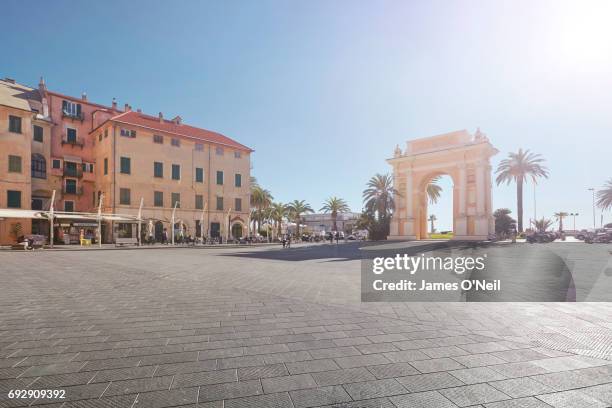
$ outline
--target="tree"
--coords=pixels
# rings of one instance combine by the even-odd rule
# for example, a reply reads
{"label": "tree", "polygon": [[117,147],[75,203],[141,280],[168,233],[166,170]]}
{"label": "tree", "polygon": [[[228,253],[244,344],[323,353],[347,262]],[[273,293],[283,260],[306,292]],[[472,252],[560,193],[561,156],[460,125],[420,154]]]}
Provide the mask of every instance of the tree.
{"label": "tree", "polygon": [[264,217],[263,211],[271,205],[273,197],[269,191],[256,184],[251,186],[251,193],[250,202],[251,206],[255,208],[253,220],[254,224],[257,222],[257,227],[256,232],[260,227],[262,221]]}
{"label": "tree", "polygon": [[399,193],[393,188],[393,177],[389,174],[376,174],[367,182],[367,187],[363,192],[363,198],[365,207],[369,212],[377,214],[379,222],[391,215],[394,208],[394,196]]}
{"label": "tree", "polygon": [[323,206],[320,210],[326,213],[331,213],[333,224],[333,230],[337,232],[337,215],[340,213],[344,213],[350,211],[347,203],[341,198],[335,196],[328,198],[325,202]]}
{"label": "tree", "polygon": [[545,232],[553,225],[553,221],[549,219],[543,218],[540,219],[535,221],[532,221],[533,224],[535,229],[539,232]]}
{"label": "tree", "polygon": [[438,200],[440,197],[442,191],[442,187],[437,184],[440,180],[440,176],[435,176],[437,177],[432,178],[428,184],[427,185],[426,190],[430,205],[431,204],[435,204]]}
{"label": "tree", "polygon": [[563,230],[563,218],[567,217],[569,214],[566,212],[558,212],[554,214],[555,219],[557,219],[559,223],[559,232],[562,232]]}
{"label": "tree", "polygon": [[296,223],[296,233],[299,238],[299,234],[300,236],[300,231],[301,215],[307,213],[312,213],[314,212],[310,205],[305,202],[305,200],[295,200],[287,205],[290,218]]}
{"label": "tree", "polygon": [[430,221],[431,231],[430,233],[432,234],[435,233],[434,222],[435,220],[436,222],[437,218],[434,214],[432,214],[428,217],[428,221]]}
{"label": "tree", "polygon": [[523,231],[523,185],[529,176],[535,184],[538,177],[548,178],[548,169],[542,164],[545,160],[538,154],[532,153],[528,150],[519,149],[517,153],[510,152],[507,158],[501,161],[496,171],[497,176],[496,181],[497,185],[505,182],[509,185],[513,180],[517,185],[517,201],[518,229],[519,233]]}
{"label": "tree", "polygon": [[510,215],[512,210],[505,208],[501,208],[496,210],[493,214],[495,221],[495,233],[499,235],[507,235],[513,232],[516,228],[516,221]]}
{"label": "tree", "polygon": [[612,177],[606,183],[602,189],[597,192],[597,204],[601,209],[605,211],[605,210],[612,209]]}
{"label": "tree", "polygon": [[282,222],[284,218],[288,215],[288,210],[287,205],[279,202],[271,204],[270,211],[270,217],[274,223],[276,230],[277,236],[280,236],[282,232]]}

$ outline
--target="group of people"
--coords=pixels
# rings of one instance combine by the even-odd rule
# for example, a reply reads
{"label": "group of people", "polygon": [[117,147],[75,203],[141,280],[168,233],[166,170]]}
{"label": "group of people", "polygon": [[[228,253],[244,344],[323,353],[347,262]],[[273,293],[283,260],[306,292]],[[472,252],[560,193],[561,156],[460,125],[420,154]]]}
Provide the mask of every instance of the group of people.
{"label": "group of people", "polygon": [[281,236],[281,241],[283,248],[290,248],[291,246],[291,241],[292,239],[291,234],[283,234],[282,238]]}

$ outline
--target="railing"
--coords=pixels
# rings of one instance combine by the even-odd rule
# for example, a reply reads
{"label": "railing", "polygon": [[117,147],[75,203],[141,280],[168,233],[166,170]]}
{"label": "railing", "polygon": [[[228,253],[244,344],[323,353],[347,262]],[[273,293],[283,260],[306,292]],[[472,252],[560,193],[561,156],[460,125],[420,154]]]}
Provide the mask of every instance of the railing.
{"label": "railing", "polygon": [[83,139],[80,138],[68,139],[65,135],[62,139],[61,144],[64,145],[66,144],[76,146],[83,148],[84,144],[84,143]]}
{"label": "railing", "polygon": [[63,194],[68,195],[75,195],[79,196],[83,195],[83,187],[73,187],[63,186],[62,190]]}
{"label": "railing", "polygon": [[71,113],[64,111],[62,111],[62,117],[66,117],[68,118],[75,119],[83,121],[84,120],[84,116],[82,112],[80,113]]}
{"label": "railing", "polygon": [[63,171],[63,175],[66,177],[74,177],[79,178],[83,177],[83,173],[82,169],[78,168],[72,168],[64,167]]}

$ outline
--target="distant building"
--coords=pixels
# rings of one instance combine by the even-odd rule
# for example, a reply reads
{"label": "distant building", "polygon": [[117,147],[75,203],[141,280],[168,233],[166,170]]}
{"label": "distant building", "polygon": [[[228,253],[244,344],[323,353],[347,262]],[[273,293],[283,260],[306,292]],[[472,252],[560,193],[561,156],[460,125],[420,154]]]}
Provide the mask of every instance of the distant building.
{"label": "distant building", "polygon": [[[322,233],[329,232],[334,230],[332,217],[330,213],[318,213],[316,214],[306,214],[302,216],[303,221],[302,224],[306,225],[308,231],[315,233]],[[347,233],[352,233],[356,223],[360,216],[360,214],[355,212],[337,214],[336,222],[338,230]]]}
{"label": "distant building", "polygon": [[[21,85],[10,79],[0,80],[0,208],[31,210],[48,210],[53,189],[56,193],[54,207],[56,211],[77,212],[96,212],[102,195],[102,212],[136,215],[143,198],[142,218],[158,220],[154,226],[158,240],[165,227],[169,232],[172,209],[177,202],[176,221],[191,236],[246,236],[250,207],[250,159],[251,149],[224,135],[183,123],[180,117],[165,119],[162,114],[150,115],[134,110],[127,104],[121,110],[114,99],[109,107],[89,101],[85,93],[78,98],[50,91],[42,79],[36,89]],[[38,233],[49,236],[48,220],[13,219],[0,220],[0,244],[14,243],[18,225],[20,234]],[[54,236],[67,242],[78,236],[79,228],[96,229],[96,223],[57,222]],[[129,226],[109,223],[102,225],[103,241],[110,242],[123,233],[132,233]]]}

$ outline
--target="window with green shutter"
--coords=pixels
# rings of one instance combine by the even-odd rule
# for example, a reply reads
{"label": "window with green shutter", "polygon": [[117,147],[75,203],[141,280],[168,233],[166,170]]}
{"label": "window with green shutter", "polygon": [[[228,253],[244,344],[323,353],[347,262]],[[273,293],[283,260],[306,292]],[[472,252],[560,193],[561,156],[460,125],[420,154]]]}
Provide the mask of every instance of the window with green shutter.
{"label": "window with green shutter", "polygon": [[22,161],[20,156],[9,155],[8,170],[9,172],[16,173],[21,173],[22,171]]}
{"label": "window with green shutter", "polygon": [[241,187],[241,174],[235,174],[235,187]]}
{"label": "window with green shutter", "polygon": [[216,197],[216,210],[220,210],[219,211],[223,210],[223,197],[218,197],[220,196]]}
{"label": "window with green shutter", "polygon": [[33,140],[37,142],[43,142],[43,128],[40,126],[34,125],[33,128]]}
{"label": "window with green shutter", "polygon": [[131,162],[130,158],[125,157],[121,157],[120,160],[120,172],[123,174],[131,174]]}
{"label": "window with green shutter", "polygon": [[7,190],[7,207],[10,208],[21,208],[21,191],[9,190]]}
{"label": "window with green shutter", "polygon": [[173,206],[173,209],[176,204],[177,208],[180,208],[180,193],[172,193],[171,197],[172,199],[172,208]]}
{"label": "window with green shutter", "polygon": [[195,197],[195,208],[198,209],[203,209],[203,196],[201,195],[196,194]]}
{"label": "window with green shutter", "polygon": [[203,183],[204,175],[204,173],[203,168],[196,168],[195,175],[196,180],[195,181],[199,183]]}
{"label": "window with green shutter", "polygon": [[216,174],[216,184],[219,185],[223,185],[223,177],[224,179],[223,171],[217,171]]}
{"label": "window with green shutter", "polygon": [[126,188],[120,188],[120,204],[123,205],[130,205],[131,201],[131,193],[130,189]]}
{"label": "window with green shutter", "polygon": [[21,117],[9,115],[9,132],[16,133],[22,133],[21,127],[22,125],[22,119]]}
{"label": "window with green shutter", "polygon": [[172,167],[172,179],[175,180],[180,180],[180,165],[176,164],[173,164]]}
{"label": "window with green shutter", "polygon": [[154,177],[159,178],[163,178],[163,163],[161,162],[154,162]]}
{"label": "window with green shutter", "polygon": [[154,191],[154,206],[157,207],[163,207],[163,192],[159,191]]}

